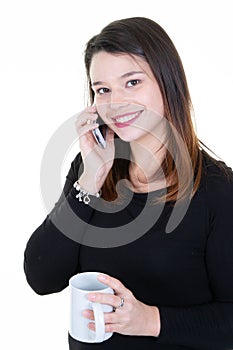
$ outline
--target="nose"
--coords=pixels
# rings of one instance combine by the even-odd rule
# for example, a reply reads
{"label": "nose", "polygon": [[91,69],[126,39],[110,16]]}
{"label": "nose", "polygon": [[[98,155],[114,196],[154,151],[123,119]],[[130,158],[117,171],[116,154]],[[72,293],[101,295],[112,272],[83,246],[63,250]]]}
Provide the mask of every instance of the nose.
{"label": "nose", "polygon": [[122,107],[125,107],[128,103],[124,94],[123,91],[117,90],[115,90],[111,92],[110,108],[113,110],[117,110]]}

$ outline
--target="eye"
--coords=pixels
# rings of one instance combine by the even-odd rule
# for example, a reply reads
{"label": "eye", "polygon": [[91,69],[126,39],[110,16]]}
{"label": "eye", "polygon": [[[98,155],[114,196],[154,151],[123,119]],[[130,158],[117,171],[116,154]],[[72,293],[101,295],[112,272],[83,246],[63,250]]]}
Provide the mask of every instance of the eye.
{"label": "eye", "polygon": [[128,81],[126,85],[128,86],[126,87],[132,87],[137,85],[142,81],[138,79],[135,79],[133,80]]}
{"label": "eye", "polygon": [[104,94],[109,92],[109,89],[107,88],[101,88],[97,89],[96,93],[100,95]]}

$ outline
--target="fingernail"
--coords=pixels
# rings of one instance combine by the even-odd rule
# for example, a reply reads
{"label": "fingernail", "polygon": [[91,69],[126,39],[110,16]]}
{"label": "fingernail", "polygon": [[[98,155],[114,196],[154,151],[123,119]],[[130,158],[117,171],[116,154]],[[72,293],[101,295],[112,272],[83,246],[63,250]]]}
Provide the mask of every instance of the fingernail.
{"label": "fingernail", "polygon": [[82,314],[84,317],[88,317],[89,316],[89,312],[86,310],[85,309],[82,313]]}
{"label": "fingernail", "polygon": [[96,295],[94,294],[89,294],[88,297],[88,299],[93,300],[97,299],[96,298]]}
{"label": "fingernail", "polygon": [[99,275],[98,278],[100,281],[106,281],[107,279],[108,278],[104,275]]}

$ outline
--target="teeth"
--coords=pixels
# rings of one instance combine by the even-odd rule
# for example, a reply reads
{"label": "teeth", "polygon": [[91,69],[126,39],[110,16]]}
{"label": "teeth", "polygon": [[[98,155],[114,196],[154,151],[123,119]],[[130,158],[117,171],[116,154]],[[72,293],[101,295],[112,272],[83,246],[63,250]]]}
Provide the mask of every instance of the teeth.
{"label": "teeth", "polygon": [[141,112],[137,112],[128,116],[117,118],[116,121],[122,123],[126,122],[133,119],[134,118],[140,113],[142,112],[140,111]]}

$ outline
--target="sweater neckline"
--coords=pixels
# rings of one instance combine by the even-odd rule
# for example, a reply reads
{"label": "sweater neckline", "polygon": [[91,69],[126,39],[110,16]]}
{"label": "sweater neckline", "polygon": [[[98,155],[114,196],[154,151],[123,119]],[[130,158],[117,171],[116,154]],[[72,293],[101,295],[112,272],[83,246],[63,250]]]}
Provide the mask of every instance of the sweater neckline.
{"label": "sweater neckline", "polygon": [[167,193],[169,187],[172,187],[170,186],[163,188],[147,192],[136,192],[129,188],[130,187],[125,187],[124,191],[128,191],[130,197],[132,202],[136,202],[141,204],[145,203],[146,200],[152,200],[158,197]]}

